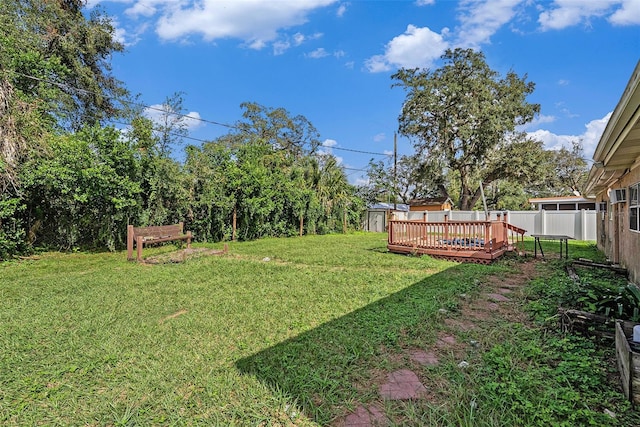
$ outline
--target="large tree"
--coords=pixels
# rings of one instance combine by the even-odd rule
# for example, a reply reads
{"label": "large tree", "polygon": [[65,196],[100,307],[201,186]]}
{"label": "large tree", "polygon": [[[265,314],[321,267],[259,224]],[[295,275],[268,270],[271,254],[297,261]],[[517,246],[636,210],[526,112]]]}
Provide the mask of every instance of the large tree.
{"label": "large tree", "polygon": [[83,12],[84,0],[0,0],[0,258],[17,250],[25,235],[24,224],[20,219],[26,208],[25,192],[19,178],[25,173],[20,170],[36,156],[45,155],[55,149],[47,143],[64,129],[76,131],[120,114],[122,105],[119,100],[128,95],[126,89],[111,73],[109,61],[113,53],[121,52],[125,47],[114,38],[115,31],[109,19],[98,11],[87,17]]}
{"label": "large tree", "polygon": [[307,118],[301,115],[292,116],[285,108],[268,108],[256,103],[247,102],[240,104],[244,111],[242,115],[244,120],[238,123],[236,127],[242,140],[249,140],[258,141],[270,145],[275,149],[300,158],[304,155],[314,153],[320,144],[318,131]]}
{"label": "large tree", "polygon": [[86,2],[81,0],[0,0],[0,23],[3,29],[0,57],[0,70],[4,72],[0,78],[6,80],[24,100],[37,102],[39,110],[55,124],[76,130],[82,127],[116,115],[122,110],[120,100],[128,94],[122,83],[111,74],[110,60],[113,54],[124,50],[124,46],[115,38],[115,30],[109,18],[95,9],[87,18],[82,10]]}
{"label": "large tree", "polygon": [[370,161],[367,172],[371,189],[378,197],[378,201],[399,201],[407,204],[411,199],[430,197],[438,197],[447,192],[442,171],[442,164],[435,161],[431,162],[424,161],[419,155],[402,155],[395,164],[392,160],[384,161]]}
{"label": "large tree", "polygon": [[551,162],[549,169],[551,178],[551,186],[555,191],[556,194],[582,194],[588,178],[589,169],[586,160],[585,160],[581,141],[573,141],[571,150],[564,147],[558,150],[550,152]]}
{"label": "large tree", "polygon": [[[533,92],[534,84],[511,71],[502,77],[488,66],[483,54],[472,49],[458,49],[446,51],[442,58],[444,65],[437,70],[402,69],[392,76],[395,86],[403,87],[407,93],[399,119],[399,131],[403,135],[413,139],[418,153],[427,162],[442,161],[445,167],[440,173],[455,172],[459,177],[459,191],[458,208],[465,210],[472,209],[479,197],[479,186],[484,178],[488,178],[490,169],[497,169],[494,159],[502,157],[505,161],[516,162],[521,159],[517,156],[506,160],[498,151],[505,150],[512,152],[510,136],[514,134],[516,126],[528,123],[539,111],[539,105],[526,102],[527,96]],[[521,138],[515,138],[515,142],[523,142]]]}

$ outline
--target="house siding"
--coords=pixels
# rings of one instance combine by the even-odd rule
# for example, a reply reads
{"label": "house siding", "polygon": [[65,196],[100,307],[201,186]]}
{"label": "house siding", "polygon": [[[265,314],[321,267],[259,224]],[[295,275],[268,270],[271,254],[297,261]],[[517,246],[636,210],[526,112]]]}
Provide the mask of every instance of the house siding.
{"label": "house siding", "polygon": [[[599,213],[597,224],[598,248],[603,251],[610,260],[618,263],[629,271],[629,280],[635,283],[640,283],[640,264],[638,260],[640,256],[640,233],[630,229],[629,214],[629,202],[610,204],[607,192],[602,192],[597,195],[597,202],[607,202],[607,213]],[[613,188],[627,188],[627,199],[629,196],[629,186],[640,182],[640,167],[636,167],[617,181]]]}

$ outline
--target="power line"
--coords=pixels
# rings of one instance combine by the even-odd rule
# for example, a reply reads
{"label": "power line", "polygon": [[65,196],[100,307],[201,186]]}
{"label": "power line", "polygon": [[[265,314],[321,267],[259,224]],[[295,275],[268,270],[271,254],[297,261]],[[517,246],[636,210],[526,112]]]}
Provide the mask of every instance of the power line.
{"label": "power line", "polygon": [[393,154],[381,153],[365,151],[352,149],[345,148],[333,146],[334,147],[324,147],[327,148],[345,151],[358,153],[375,155],[386,156],[390,157],[394,155]]}
{"label": "power line", "polygon": [[190,120],[194,120],[219,126],[227,127],[228,128],[241,130],[238,126],[192,116],[167,109],[152,106],[111,96],[84,89],[79,88],[62,83],[29,75],[14,71],[9,71],[15,74],[27,78],[56,86],[62,89],[68,89],[83,93],[102,97],[117,101],[122,103],[160,112],[173,115]]}
{"label": "power line", "polygon": [[[160,112],[166,114],[174,115],[180,118],[202,122],[237,130],[244,131],[241,127],[199,117],[192,116],[167,109],[152,106],[107,95],[61,83],[11,70],[4,70],[5,74],[10,72],[13,74],[37,81],[53,85],[66,90],[72,90],[83,93],[102,97],[117,101],[121,103]],[[382,153],[339,147],[325,147],[325,148],[362,154],[366,154],[380,156],[392,157],[393,154]],[[177,135],[184,138],[202,142],[209,142],[209,141],[182,135]],[[130,126],[130,124],[121,123],[111,120],[108,121],[126,126]],[[158,131],[157,128],[152,130]]]}
{"label": "power line", "polygon": [[[153,128],[152,126],[151,130],[157,132],[164,132],[169,135],[181,137],[180,138],[188,139],[196,141],[203,143],[207,143],[212,141],[206,140],[189,136],[183,135],[176,132],[172,132],[161,129]],[[124,126],[131,126],[131,123],[125,123],[113,120],[109,120],[110,123],[116,124]]]}

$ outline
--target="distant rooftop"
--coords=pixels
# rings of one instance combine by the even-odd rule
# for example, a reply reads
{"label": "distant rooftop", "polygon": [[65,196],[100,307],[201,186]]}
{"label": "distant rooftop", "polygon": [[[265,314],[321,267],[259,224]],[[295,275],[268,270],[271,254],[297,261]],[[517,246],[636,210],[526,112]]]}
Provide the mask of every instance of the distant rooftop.
{"label": "distant rooftop", "polygon": [[596,200],[593,198],[587,198],[580,196],[554,196],[556,197],[534,198],[530,198],[528,202],[533,204],[540,203],[555,203],[570,202],[574,203],[587,202],[593,202]]}
{"label": "distant rooftop", "polygon": [[[370,205],[368,209],[387,210],[394,210],[394,204],[392,203],[375,203],[377,204]],[[408,212],[409,210],[409,205],[405,204],[396,204],[396,206],[395,210],[400,211]]]}

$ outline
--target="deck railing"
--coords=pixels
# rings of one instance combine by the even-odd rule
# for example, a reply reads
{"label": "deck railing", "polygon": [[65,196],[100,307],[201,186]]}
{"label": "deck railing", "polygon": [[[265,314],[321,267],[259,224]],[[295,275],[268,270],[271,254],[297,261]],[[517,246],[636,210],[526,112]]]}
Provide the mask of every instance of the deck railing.
{"label": "deck railing", "polygon": [[502,215],[498,214],[498,220],[472,221],[450,221],[446,215],[443,222],[432,222],[421,220],[397,220],[391,219],[389,223],[388,244],[415,248],[454,251],[484,251],[488,253],[495,252],[511,245],[515,246],[519,240],[518,236],[522,237],[526,231],[508,223],[506,214]]}

